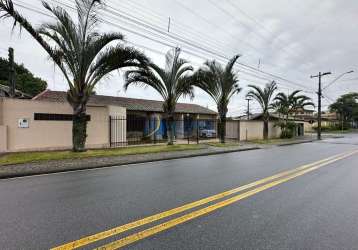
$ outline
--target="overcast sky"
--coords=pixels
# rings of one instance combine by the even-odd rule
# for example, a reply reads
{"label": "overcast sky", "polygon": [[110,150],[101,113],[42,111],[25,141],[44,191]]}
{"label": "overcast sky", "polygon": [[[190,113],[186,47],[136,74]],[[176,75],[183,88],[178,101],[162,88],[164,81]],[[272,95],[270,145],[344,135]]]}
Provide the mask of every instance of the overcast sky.
{"label": "overcast sky", "polygon": [[[354,74],[347,75],[326,90],[323,104],[326,109],[330,102],[342,94],[358,89],[358,63],[358,34],[357,30],[358,12],[358,0],[289,0],[277,0],[273,1],[261,0],[196,0],[106,0],[106,6],[111,12],[104,13],[103,18],[111,23],[102,24],[101,31],[120,31],[125,35],[129,46],[134,44],[159,64],[164,65],[164,54],[172,46],[180,46],[183,51],[183,56],[192,62],[196,68],[208,59],[216,59],[223,63],[228,61],[224,58],[229,58],[236,54],[241,54],[240,62],[249,66],[285,79],[276,79],[282,91],[288,92],[298,89],[305,90],[316,102],[316,97],[313,93],[317,87],[317,79],[311,80],[310,75],[323,71],[332,71],[333,75],[324,79],[324,86],[345,71],[356,70]],[[22,63],[36,75],[46,80],[51,90],[67,90],[67,84],[41,47],[33,41],[24,30],[20,36],[18,28],[11,32],[12,23],[10,19],[0,22],[0,56],[6,57],[8,46],[15,48],[15,62]],[[239,66],[237,68],[243,92],[233,98],[229,108],[230,115],[239,115],[246,111],[245,96],[248,84],[263,85],[276,77]],[[124,93],[122,77],[118,73],[114,73],[111,78],[105,80],[96,88],[97,94],[153,99],[160,100],[160,96],[150,88],[144,89],[133,87]],[[18,6],[18,10],[36,26],[50,18]],[[196,97],[192,102],[215,109],[215,105],[210,98],[200,90],[196,90]],[[39,0],[14,0],[15,2],[46,13]],[[253,103],[252,112],[258,112],[258,106]],[[73,4],[73,0],[62,0],[61,3]],[[169,16],[171,20],[170,32],[168,34],[168,20]],[[139,26],[138,22],[148,27]],[[48,3],[57,4],[52,0]],[[156,29],[149,30],[149,26]],[[186,102],[191,100],[180,100]]]}

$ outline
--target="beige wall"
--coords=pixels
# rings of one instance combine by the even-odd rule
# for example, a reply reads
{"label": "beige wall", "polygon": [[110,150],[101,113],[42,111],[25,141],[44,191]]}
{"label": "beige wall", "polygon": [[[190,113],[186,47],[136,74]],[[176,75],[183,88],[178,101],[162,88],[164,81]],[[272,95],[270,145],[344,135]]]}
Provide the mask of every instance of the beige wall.
{"label": "beige wall", "polygon": [[[229,139],[238,139],[238,135],[240,132],[240,140],[243,141],[258,140],[263,139],[263,121],[227,121],[226,128],[226,137]],[[271,139],[275,138],[279,138],[281,133],[281,129],[277,127],[275,127],[275,123],[273,122],[269,122],[269,138]]]}
{"label": "beige wall", "polygon": [[226,122],[226,138],[229,139],[237,140],[239,139],[240,127],[239,121],[232,121],[230,120]]}
{"label": "beige wall", "polygon": [[273,139],[278,138],[281,136],[281,128],[277,126],[275,126],[275,122],[269,122],[269,138]]}
{"label": "beige wall", "polygon": [[3,125],[3,111],[2,113],[3,107],[2,109],[3,105],[3,99],[5,99],[0,97],[0,125]]}
{"label": "beige wall", "polygon": [[312,132],[314,131],[313,127],[314,129],[315,123],[314,124],[310,124],[310,123],[305,121],[304,124],[304,131],[307,132]]}
{"label": "beige wall", "polygon": [[108,106],[108,111],[110,116],[126,118],[126,108],[117,106]]}
{"label": "beige wall", "polygon": [[0,126],[0,153],[2,152],[6,152],[7,150],[7,126],[1,125]]}
{"label": "beige wall", "polygon": [[244,141],[250,140],[254,140],[263,139],[263,122],[261,121],[241,121],[240,124],[240,139]]}
{"label": "beige wall", "polygon": [[[34,113],[46,113],[71,114],[73,109],[66,103],[41,102],[29,100],[10,99],[4,98],[0,107],[0,113],[2,117],[2,122],[0,130],[0,137],[4,132],[4,126],[7,126],[7,151],[11,152],[16,151],[44,150],[61,149],[69,149],[72,145],[72,121],[34,121]],[[114,114],[123,114],[123,109],[118,109],[101,106],[89,106],[86,111],[91,117],[91,121],[88,122],[87,133],[88,134],[86,146],[89,148],[109,147],[109,129],[108,121],[110,111]],[[29,121],[29,128],[18,128],[18,120],[26,117]],[[4,138],[0,139],[0,145]],[[1,147],[0,151],[4,151]]]}

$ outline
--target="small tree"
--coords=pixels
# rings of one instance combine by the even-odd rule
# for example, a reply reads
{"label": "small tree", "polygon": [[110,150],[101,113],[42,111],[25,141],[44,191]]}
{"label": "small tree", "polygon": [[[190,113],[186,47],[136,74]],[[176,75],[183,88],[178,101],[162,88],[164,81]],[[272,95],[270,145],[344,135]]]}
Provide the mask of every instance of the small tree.
{"label": "small tree", "polygon": [[[67,94],[67,99],[73,110],[73,127],[72,131],[73,143],[73,151],[78,152],[85,150],[87,121],[86,108],[89,99],[95,87],[102,78],[109,75],[112,71],[126,67],[139,66],[147,63],[148,61],[145,55],[132,48],[125,47],[117,42],[123,42],[123,35],[119,33],[100,33],[98,28],[99,24],[98,11],[103,5],[101,0],[76,0],[76,6],[78,21],[73,20],[66,10],[58,6],[54,7],[43,1],[43,6],[55,17],[54,22],[46,23],[42,24],[39,29],[35,29],[30,22],[14,9],[12,0],[0,0],[0,17],[4,18],[11,17],[14,19],[14,27],[17,23],[23,28],[43,47],[50,57],[59,68],[63,74],[69,86]],[[117,45],[109,45],[115,41]]]}
{"label": "small tree", "polygon": [[215,61],[207,61],[202,68],[199,69],[195,74],[195,85],[210,95],[217,105],[217,109],[219,114],[219,135],[221,143],[225,143],[226,125],[226,118],[228,110],[228,106],[230,101],[233,96],[241,91],[241,89],[238,84],[239,80],[237,75],[233,69],[234,65],[240,56],[236,55],[231,59],[225,67]]}
{"label": "small tree", "polygon": [[266,85],[263,89],[257,86],[253,85],[248,86],[252,89],[247,93],[247,97],[251,98],[257,101],[261,107],[262,111],[263,123],[264,121],[263,136],[266,141],[268,139],[269,127],[268,129],[270,115],[269,110],[270,112],[271,104],[271,100],[275,91],[277,90],[277,85],[273,80],[271,83],[267,84]]}
{"label": "small tree", "polygon": [[180,48],[175,48],[174,50],[170,50],[166,55],[166,67],[162,68],[152,62],[146,67],[127,71],[125,75],[125,89],[127,90],[130,85],[137,85],[145,87],[149,86],[156,90],[162,97],[164,101],[163,106],[163,110],[166,115],[167,123],[168,145],[173,145],[174,139],[174,120],[176,105],[180,97],[190,96],[192,98],[194,97],[194,93],[192,85],[192,76],[187,74],[193,71],[193,67],[188,62],[180,57]]}

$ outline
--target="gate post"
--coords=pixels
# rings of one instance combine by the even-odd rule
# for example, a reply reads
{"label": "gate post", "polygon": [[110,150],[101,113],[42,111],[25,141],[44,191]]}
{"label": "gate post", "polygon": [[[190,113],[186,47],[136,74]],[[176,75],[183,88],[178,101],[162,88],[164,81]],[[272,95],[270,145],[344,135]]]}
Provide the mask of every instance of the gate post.
{"label": "gate post", "polygon": [[199,120],[197,119],[196,127],[197,131],[197,144],[199,144]]}
{"label": "gate post", "polygon": [[111,148],[112,146],[112,118],[113,117],[109,116],[109,144]]}
{"label": "gate post", "polygon": [[238,128],[238,139],[237,137],[238,141],[238,142],[242,141],[240,140],[241,138],[241,134],[240,136],[241,131],[241,127],[240,120],[237,120],[238,126],[237,124]]}

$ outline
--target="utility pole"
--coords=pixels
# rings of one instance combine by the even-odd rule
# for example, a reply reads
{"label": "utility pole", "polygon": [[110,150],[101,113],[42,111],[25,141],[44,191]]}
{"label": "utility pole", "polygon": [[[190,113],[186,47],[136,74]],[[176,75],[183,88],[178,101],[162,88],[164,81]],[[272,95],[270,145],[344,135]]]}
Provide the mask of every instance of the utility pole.
{"label": "utility pole", "polygon": [[9,87],[10,91],[9,92],[9,96],[12,98],[14,98],[16,94],[15,92],[16,92],[15,74],[14,61],[14,49],[10,47],[8,50],[9,54],[8,53],[9,67]]}
{"label": "utility pole", "polygon": [[322,114],[322,105],[321,107],[322,101],[322,77],[328,75],[333,74],[330,72],[323,73],[319,72],[319,74],[314,76],[311,76],[311,78],[319,78],[319,83],[317,95],[318,95],[318,122],[317,135],[317,139],[320,140],[321,140],[321,132]]}
{"label": "utility pole", "polygon": [[168,20],[168,33],[170,33],[171,25],[171,17],[169,17]]}
{"label": "utility pole", "polygon": [[246,99],[248,103],[247,106],[247,120],[251,119],[250,118],[250,101],[252,100],[248,98]]}

